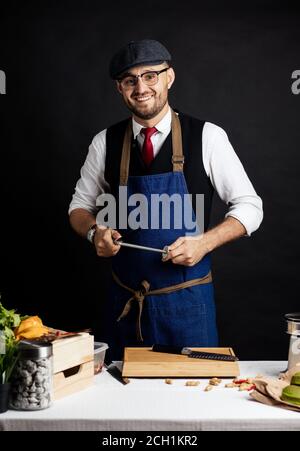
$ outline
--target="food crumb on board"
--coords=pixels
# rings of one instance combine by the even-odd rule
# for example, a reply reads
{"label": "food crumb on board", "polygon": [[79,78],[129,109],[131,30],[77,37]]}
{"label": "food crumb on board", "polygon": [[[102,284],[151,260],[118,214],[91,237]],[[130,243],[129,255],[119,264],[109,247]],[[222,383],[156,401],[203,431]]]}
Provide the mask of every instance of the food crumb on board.
{"label": "food crumb on board", "polygon": [[173,380],[171,379],[165,379],[165,383],[169,385],[172,385],[173,384]]}

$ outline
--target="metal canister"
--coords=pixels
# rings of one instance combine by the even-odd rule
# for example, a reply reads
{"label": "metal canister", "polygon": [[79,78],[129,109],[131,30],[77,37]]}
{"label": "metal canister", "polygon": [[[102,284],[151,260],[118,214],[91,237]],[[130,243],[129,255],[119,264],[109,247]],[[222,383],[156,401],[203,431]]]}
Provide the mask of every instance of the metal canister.
{"label": "metal canister", "polygon": [[287,332],[290,336],[289,356],[288,359],[288,370],[294,367],[298,364],[300,364],[300,313],[291,313],[284,316],[287,322]]}
{"label": "metal canister", "polygon": [[38,342],[26,343],[21,341],[19,344],[19,358],[13,371],[11,381],[10,408],[21,410],[37,410],[44,409],[50,406],[52,402],[53,368],[52,346],[51,343]]}

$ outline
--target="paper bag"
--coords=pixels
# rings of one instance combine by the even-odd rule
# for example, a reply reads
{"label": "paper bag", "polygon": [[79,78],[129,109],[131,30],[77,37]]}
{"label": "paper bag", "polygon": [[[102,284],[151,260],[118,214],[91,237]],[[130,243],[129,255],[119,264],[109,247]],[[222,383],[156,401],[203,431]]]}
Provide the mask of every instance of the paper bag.
{"label": "paper bag", "polygon": [[293,376],[296,372],[300,372],[300,364],[285,373],[281,373],[278,379],[271,378],[267,377],[258,378],[254,379],[254,383],[257,388],[249,395],[254,399],[259,402],[263,403],[267,405],[279,407],[285,409],[296,411],[300,413],[300,406],[296,406],[286,401],[281,400],[282,391],[286,387],[291,384],[291,380]]}

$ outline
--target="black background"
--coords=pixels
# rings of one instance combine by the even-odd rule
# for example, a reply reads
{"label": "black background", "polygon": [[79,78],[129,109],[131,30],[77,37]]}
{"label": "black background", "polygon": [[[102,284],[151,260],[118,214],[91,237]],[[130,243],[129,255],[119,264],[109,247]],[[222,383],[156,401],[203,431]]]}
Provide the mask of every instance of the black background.
{"label": "black background", "polygon": [[[3,304],[24,314],[38,314],[46,324],[70,330],[92,326],[97,339],[103,339],[105,295],[110,268],[109,262],[98,258],[89,243],[75,235],[69,225],[67,209],[92,137],[106,127],[129,115],[108,76],[108,64],[112,54],[130,40],[148,38],[157,39],[164,43],[173,56],[176,80],[169,97],[171,105],[188,114],[216,123],[225,129],[259,195],[263,198],[265,217],[261,228],[250,238],[243,238],[215,251],[213,261],[220,344],[233,347],[241,359],[287,359],[288,338],[285,334],[284,313],[299,311],[299,189],[300,95],[293,95],[291,73],[300,68],[300,11],[292,3],[275,1],[243,2],[161,1],[142,2],[134,0],[118,2],[24,2],[23,6],[11,1],[8,6],[1,5],[0,31],[1,43],[0,68],[7,73],[7,94],[0,97],[1,125],[1,275],[0,288]],[[212,225],[221,220],[227,207],[215,198]]]}

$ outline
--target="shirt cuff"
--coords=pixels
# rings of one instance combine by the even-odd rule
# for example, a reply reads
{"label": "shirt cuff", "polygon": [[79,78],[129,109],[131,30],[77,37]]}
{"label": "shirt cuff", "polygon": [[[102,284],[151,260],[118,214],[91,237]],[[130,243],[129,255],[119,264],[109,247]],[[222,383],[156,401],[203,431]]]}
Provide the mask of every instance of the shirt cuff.
{"label": "shirt cuff", "polygon": [[75,202],[71,202],[71,203],[68,210],[68,215],[70,215],[73,210],[78,209],[82,209],[86,210],[92,214],[95,214],[97,211],[97,209],[93,207],[88,206],[85,204],[83,204]]}

